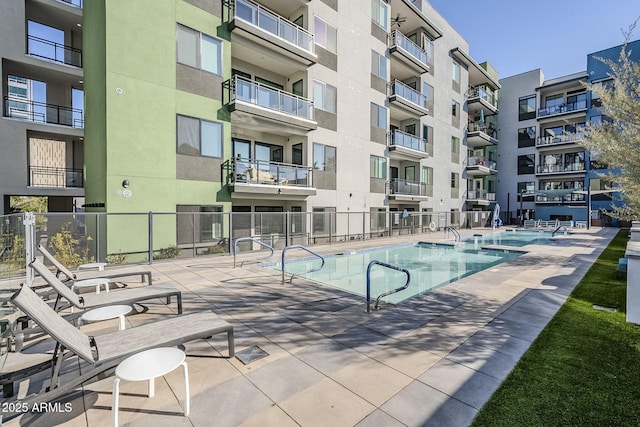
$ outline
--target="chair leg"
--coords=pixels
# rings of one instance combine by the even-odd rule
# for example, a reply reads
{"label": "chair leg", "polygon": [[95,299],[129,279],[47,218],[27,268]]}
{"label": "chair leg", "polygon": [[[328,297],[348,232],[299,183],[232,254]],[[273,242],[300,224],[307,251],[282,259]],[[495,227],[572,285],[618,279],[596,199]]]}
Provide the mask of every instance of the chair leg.
{"label": "chair leg", "polygon": [[185,391],[184,414],[185,416],[189,416],[190,410],[190,389],[189,385],[188,368],[186,360],[182,363],[184,375]]}
{"label": "chair leg", "polygon": [[235,353],[234,338],[234,332],[232,327],[228,332],[228,344],[229,358],[230,358],[234,357]]}
{"label": "chair leg", "polygon": [[176,296],[177,298],[178,314],[182,314],[183,312],[182,300],[182,296],[181,293],[178,293]]}
{"label": "chair leg", "polygon": [[120,378],[116,377],[113,384],[112,399],[112,426],[117,427],[118,425],[118,420],[119,398],[119,388]]}

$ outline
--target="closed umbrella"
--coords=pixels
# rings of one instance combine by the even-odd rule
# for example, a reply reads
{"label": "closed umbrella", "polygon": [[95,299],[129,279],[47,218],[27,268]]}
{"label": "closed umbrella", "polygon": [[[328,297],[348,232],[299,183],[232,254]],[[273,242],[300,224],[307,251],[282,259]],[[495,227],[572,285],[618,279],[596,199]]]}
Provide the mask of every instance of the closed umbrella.
{"label": "closed umbrella", "polygon": [[493,219],[492,224],[493,222],[493,228],[499,227],[501,225],[501,221],[499,216],[500,212],[500,205],[497,203],[496,203],[493,214]]}

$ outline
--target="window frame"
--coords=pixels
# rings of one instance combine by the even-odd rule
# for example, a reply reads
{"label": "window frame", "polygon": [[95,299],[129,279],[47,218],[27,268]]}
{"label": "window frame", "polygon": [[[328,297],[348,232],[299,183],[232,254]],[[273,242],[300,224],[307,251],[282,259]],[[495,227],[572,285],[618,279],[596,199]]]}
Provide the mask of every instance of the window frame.
{"label": "window frame", "polygon": [[[375,128],[382,129],[386,131],[389,125],[389,121],[388,112],[387,108],[379,105],[372,102],[371,105],[371,126]],[[384,127],[380,126],[380,121],[382,116],[380,113],[384,110]]]}
{"label": "window frame", "polygon": [[[195,157],[200,157],[220,159],[224,158],[224,124],[220,122],[208,120],[190,116],[180,114],[176,114],[176,152],[177,154]],[[181,142],[180,133],[180,119],[194,120],[198,122],[198,154],[194,154],[180,151]],[[219,144],[218,148],[220,155],[203,155],[203,123],[215,125],[219,130]],[[194,145],[188,144],[190,148]]]}
{"label": "window frame", "polygon": [[[372,10],[372,22],[374,23],[384,30],[388,32],[389,30],[389,6],[386,1],[382,0],[371,0]],[[384,15],[384,23],[380,22],[382,8],[385,10]]]}
{"label": "window frame", "polygon": [[[531,95],[527,95],[519,98],[518,103],[518,113],[519,121],[522,121],[536,118],[537,110],[537,98],[535,94]],[[533,100],[533,111],[527,111],[523,112],[523,101],[527,102],[526,103],[526,107],[530,107],[528,101]]]}
{"label": "window frame", "polygon": [[[223,72],[223,45],[223,41],[217,38],[177,22],[176,31],[176,62],[183,65],[216,75],[222,76]],[[195,55],[195,65],[180,61],[180,54],[181,51],[180,44],[179,32],[181,29],[191,33],[197,37],[196,43],[197,43]],[[213,71],[203,67],[203,38],[214,43],[212,44],[217,46],[217,56],[216,61],[217,65],[217,69]]]}
{"label": "window frame", "polygon": [[382,156],[370,155],[370,178],[387,180],[387,173],[388,165],[387,158]]}
{"label": "window frame", "polygon": [[388,59],[383,55],[372,49],[372,71],[371,69],[372,74],[386,81],[388,80]]}
{"label": "window frame", "polygon": [[[337,28],[328,23],[327,21],[317,15],[314,15],[314,33],[315,35],[314,40],[316,44],[333,53],[337,53]],[[320,27],[324,27],[324,32],[320,32]],[[331,40],[331,36],[333,33],[333,40]],[[324,33],[324,37],[322,37],[322,33]]]}
{"label": "window frame", "polygon": [[[322,110],[333,114],[337,114],[337,88],[331,85],[326,83],[318,80],[313,79],[314,108]],[[332,105],[327,106],[327,101],[329,98],[327,95],[331,92],[333,92],[333,100]],[[322,95],[321,103],[317,98],[316,94],[317,94],[316,88],[320,88]]]}
{"label": "window frame", "polygon": [[[312,156],[312,162],[314,170],[318,171],[329,172],[337,172],[337,147],[332,146],[324,144],[314,142],[312,149],[313,149]],[[333,151],[333,163],[331,168],[330,156],[328,158],[328,151]],[[319,153],[322,157],[322,163],[320,163],[318,158],[315,156]],[[316,168],[316,161],[319,164]]]}

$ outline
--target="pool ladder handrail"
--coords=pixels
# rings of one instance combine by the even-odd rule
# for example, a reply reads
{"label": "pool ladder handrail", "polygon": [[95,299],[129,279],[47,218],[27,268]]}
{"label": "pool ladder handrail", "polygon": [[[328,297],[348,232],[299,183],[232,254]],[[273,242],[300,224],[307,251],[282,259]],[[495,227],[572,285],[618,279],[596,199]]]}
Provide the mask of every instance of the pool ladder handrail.
{"label": "pool ladder handrail", "polygon": [[314,251],[302,245],[291,245],[286,247],[282,250],[281,259],[281,263],[282,277],[281,282],[284,286],[285,280],[285,258],[286,252],[290,249],[302,249],[307,252],[321,259],[321,263],[320,267],[303,272],[296,273],[292,273],[290,278],[289,283],[292,283],[293,278],[297,275],[319,271],[324,267],[325,263],[325,258],[321,255]]}
{"label": "pool ladder handrail", "polygon": [[558,226],[552,233],[552,237],[553,237],[561,231],[564,231],[566,235],[566,233],[567,233],[569,229],[568,230],[567,226]]}
{"label": "pool ladder handrail", "polygon": [[370,305],[371,301],[371,291],[370,287],[371,283],[370,278],[370,272],[373,266],[377,265],[394,270],[405,273],[407,277],[407,280],[403,286],[381,294],[377,297],[374,309],[378,309],[380,299],[384,297],[401,291],[407,289],[410,283],[410,272],[406,269],[399,267],[377,260],[373,260],[368,264],[366,276],[366,313],[371,313],[371,309]]}
{"label": "pool ladder handrail", "polygon": [[461,240],[461,236],[457,230],[452,226],[445,226],[447,227],[444,227],[445,238],[449,230],[454,236],[454,241],[459,241]]}
{"label": "pool ladder handrail", "polygon": [[[247,241],[251,241],[257,243],[262,246],[268,248],[272,252],[268,256],[255,259],[255,261],[260,261],[268,259],[273,256],[275,251],[273,247],[252,237],[242,237],[234,240],[233,251],[234,262],[233,265],[234,269],[236,266],[236,262],[237,248],[238,242]],[[244,263],[244,260],[240,265],[241,267]]]}

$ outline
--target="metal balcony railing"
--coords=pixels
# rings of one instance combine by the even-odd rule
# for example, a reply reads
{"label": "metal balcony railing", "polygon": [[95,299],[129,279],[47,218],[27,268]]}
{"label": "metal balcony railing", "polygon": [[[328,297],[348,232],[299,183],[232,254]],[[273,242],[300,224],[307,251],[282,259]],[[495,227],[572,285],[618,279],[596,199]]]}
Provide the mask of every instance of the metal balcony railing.
{"label": "metal balcony railing", "polygon": [[429,60],[427,52],[415,43],[408,38],[402,33],[398,29],[388,34],[388,43],[389,47],[395,46],[399,47],[409,55],[415,59],[420,63],[428,67],[429,65]]}
{"label": "metal balcony railing", "polygon": [[468,122],[468,133],[475,132],[480,132],[484,133],[492,138],[497,139],[497,130],[492,123],[474,122]]}
{"label": "metal balcony railing", "polygon": [[291,44],[311,53],[314,53],[314,35],[305,29],[282,17],[254,2],[247,0],[235,0],[234,17],[242,20]]}
{"label": "metal balcony railing", "polygon": [[468,190],[467,195],[467,199],[470,200],[482,200],[495,201],[496,199],[496,193],[490,192],[486,190]]}
{"label": "metal balcony railing", "polygon": [[228,91],[228,98],[229,102],[236,101],[241,101],[272,110],[313,121],[314,115],[313,102],[309,100],[291,93],[268,86],[236,75],[233,79],[227,81],[224,85]]}
{"label": "metal balcony railing", "polygon": [[555,144],[578,143],[583,140],[583,135],[579,134],[561,134],[563,135],[540,137],[538,137],[536,141],[536,145],[539,146],[551,145]]}
{"label": "metal balcony railing", "polygon": [[427,141],[424,139],[396,129],[388,132],[388,141],[389,145],[401,146],[407,148],[422,152],[427,153]]}
{"label": "metal balcony railing", "polygon": [[84,128],[83,110],[73,108],[27,100],[25,99],[10,97],[4,97],[4,117],[21,119],[39,123],[54,124],[68,126],[76,128]]}
{"label": "metal balcony railing", "polygon": [[414,104],[415,104],[421,108],[428,109],[428,101],[427,97],[418,91],[412,88],[398,80],[388,83],[388,92],[389,96],[395,95],[400,97]]}
{"label": "metal balcony railing", "polygon": [[575,111],[586,110],[587,108],[587,100],[582,100],[580,101],[574,102],[558,105],[542,108],[538,110],[538,117],[543,117],[550,116],[567,113]]}
{"label": "metal balcony railing", "polygon": [[580,172],[585,171],[585,162],[573,162],[575,163],[555,164],[551,164],[537,165],[537,170],[536,168],[538,174],[549,173],[559,173]]}
{"label": "metal balcony railing", "polygon": [[67,188],[79,188],[83,187],[83,170],[81,169],[62,168],[39,166],[29,166],[29,186],[36,187]]}
{"label": "metal balcony railing", "polygon": [[493,170],[497,170],[497,165],[496,161],[490,160],[488,160],[483,157],[471,156],[472,157],[468,157],[467,165],[470,166],[481,166],[486,167]]}
{"label": "metal balcony railing", "polygon": [[238,183],[303,187],[309,188],[312,187],[312,167],[306,166],[258,160],[237,157],[232,160],[231,165],[231,182]]}
{"label": "metal balcony railing", "polygon": [[585,202],[585,195],[581,194],[570,193],[563,195],[551,195],[543,194],[535,196],[535,202],[540,203],[557,203],[562,202],[566,203]]}
{"label": "metal balcony railing", "polygon": [[390,194],[406,195],[417,196],[427,196],[427,185],[423,182],[411,181],[400,179],[395,178],[390,180]]}
{"label": "metal balcony railing", "polygon": [[63,45],[44,39],[32,35],[28,35],[28,41],[27,45],[28,49],[28,54],[37,57],[51,60],[60,63],[82,68],[82,50]]}
{"label": "metal balcony railing", "polygon": [[468,89],[467,95],[468,101],[477,98],[483,99],[493,106],[497,108],[497,102],[495,96],[492,94],[487,92],[484,88],[480,87],[472,87]]}

